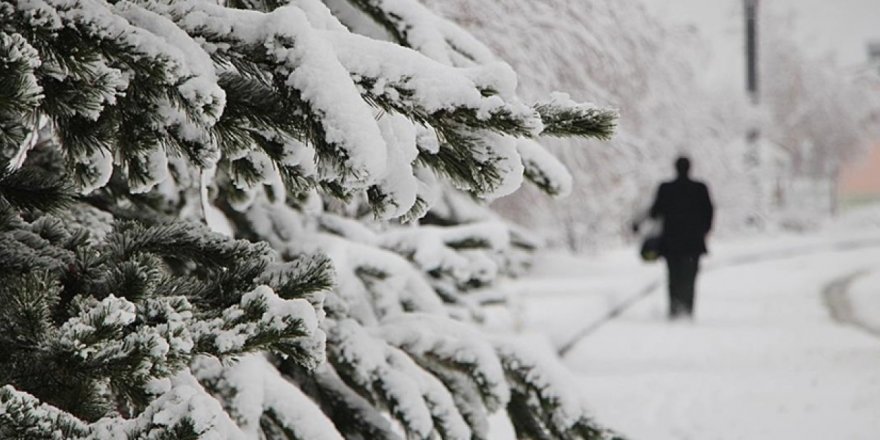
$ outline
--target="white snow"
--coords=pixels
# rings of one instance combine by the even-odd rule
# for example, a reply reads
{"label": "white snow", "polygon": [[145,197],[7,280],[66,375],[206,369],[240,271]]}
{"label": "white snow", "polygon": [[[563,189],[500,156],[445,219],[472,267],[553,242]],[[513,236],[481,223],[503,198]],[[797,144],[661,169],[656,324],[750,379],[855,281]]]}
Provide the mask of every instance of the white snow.
{"label": "white snow", "polygon": [[78,355],[85,358],[97,351],[96,346],[100,347],[99,343],[88,347],[82,340],[87,339],[100,330],[110,329],[115,330],[132,323],[136,318],[134,304],[124,298],[118,298],[111,294],[99,302],[93,298],[87,303],[81,305],[84,309],[79,315],[68,320],[60,329],[60,344],[76,350]]}
{"label": "white snow", "polygon": [[402,351],[389,347],[387,356],[389,364],[401,370],[414,379],[432,417],[437,431],[444,433],[444,438],[452,440],[466,440],[471,438],[471,430],[457,408],[451,393],[440,380],[420,367],[408,356]]}
{"label": "white snow", "polygon": [[397,30],[406,34],[407,44],[417,50],[434,59],[447,65],[464,66],[470,66],[479,63],[483,64],[492,62],[497,59],[490,49],[452,21],[435,14],[420,3],[414,0],[370,0],[370,5],[383,10],[387,16],[393,17],[399,21],[394,24]]}
{"label": "white snow", "polygon": [[377,331],[391,344],[413,355],[430,354],[446,361],[469,366],[478,385],[488,393],[484,398],[490,411],[505,406],[511,395],[502,368],[493,348],[482,336],[477,329],[450,319],[434,315],[413,313],[386,320]]}
{"label": "white snow", "polygon": [[186,419],[191,421],[200,438],[207,440],[244,440],[245,436],[223,410],[220,402],[207,393],[195,378],[188,372],[184,371],[178,374],[171,379],[172,386],[171,390],[152,402],[148,408],[134,420],[134,425],[147,425],[152,424],[163,426],[172,427]]}
{"label": "white snow", "polygon": [[[385,172],[387,149],[370,107],[363,101],[349,74],[340,63],[332,45],[321,36],[327,32],[312,27],[303,11],[293,6],[280,7],[269,13],[230,9],[206,3],[187,1],[168,6],[168,11],[182,18],[176,24],[192,32],[214,32],[231,40],[251,45],[256,44],[266,48],[266,54],[278,64],[278,73],[287,75],[286,85],[298,91],[314,112],[321,115],[320,121],[327,141],[345,153],[345,163],[352,170],[349,176],[335,176],[332,169],[322,170],[327,178],[340,177],[348,185],[364,185]],[[296,41],[293,46],[278,44],[284,41]]]}
{"label": "white snow", "polygon": [[339,31],[346,31],[348,30],[321,0],[294,0],[288,3],[301,9],[306,15],[311,25],[317,29]]}
{"label": "white snow", "polygon": [[[498,112],[507,111],[531,124],[531,130],[536,134],[541,133],[542,127],[540,119],[531,108],[517,101],[514,94],[516,83],[515,76],[507,65],[498,64],[468,68],[456,68],[436,62],[412,50],[393,44],[349,33],[324,31],[323,35],[332,45],[340,61],[352,75],[378,79],[371,92],[393,100],[400,99],[397,88],[413,92],[406,102],[428,113],[461,107],[475,110],[480,118],[487,119]],[[498,95],[483,96],[480,86],[493,86]]]}
{"label": "white snow", "polygon": [[546,186],[551,189],[550,193],[555,196],[560,198],[568,196],[571,192],[573,183],[573,178],[571,174],[564,164],[538,143],[529,139],[519,139],[517,142],[517,150],[522,160],[525,174],[530,175],[532,180],[539,180]]}
{"label": "white snow", "polygon": [[145,164],[144,170],[146,175],[142,176],[145,180],[136,182],[130,182],[130,192],[137,194],[147,192],[167,178],[169,174],[168,169],[168,158],[164,149],[159,148],[155,148],[145,152],[132,153],[137,159]]}
{"label": "white snow", "polygon": [[381,189],[382,193],[390,198],[383,211],[379,213],[378,217],[385,219],[400,217],[410,210],[416,200],[418,183],[413,171],[412,164],[418,155],[418,150],[416,146],[416,129],[413,123],[403,116],[398,114],[386,114],[379,119],[380,129],[388,147],[388,162],[387,173],[376,185]]}
{"label": "white snow", "polygon": [[[169,19],[135,4],[127,2],[123,2],[114,7],[116,12],[134,25],[150,32],[167,42],[168,46],[163,49],[174,54],[176,59],[184,63],[191,74],[179,87],[182,96],[196,105],[196,109],[204,111],[205,123],[212,125],[218,120],[225,104],[225,91],[219,87],[213,61],[194,38],[182,30]],[[198,129],[192,139],[199,139]],[[184,119],[175,122],[185,125]]]}
{"label": "white snow", "polygon": [[[372,246],[349,241],[326,234],[322,234],[317,237],[323,250],[333,261],[337,276],[337,293],[348,302],[352,314],[363,322],[371,322],[383,317],[403,313],[405,305],[417,311],[441,313],[443,305],[433,290],[419,271],[398,254]],[[384,279],[376,279],[373,285],[367,286],[357,274],[361,270],[382,272]]]}
{"label": "white snow", "polygon": [[530,369],[527,379],[529,387],[534,387],[534,390],[522,390],[535,392],[543,399],[553,402],[558,408],[549,415],[553,422],[557,426],[568,428],[576,424],[585,414],[585,409],[579,391],[568,386],[574,380],[573,376],[557,359],[555,353],[546,346],[532,344],[528,339],[518,340],[511,338],[497,338],[494,344],[500,356],[504,357],[515,368],[525,367]]}
{"label": "white snow", "polygon": [[487,268],[483,261],[477,261],[478,256],[454,248],[455,246],[470,242],[471,247],[485,248],[491,251],[501,251],[509,246],[509,232],[506,224],[496,221],[482,222],[446,227],[422,226],[418,227],[393,229],[383,234],[380,242],[381,246],[404,255],[410,255],[411,260],[424,272],[439,270],[450,273],[459,281],[466,282],[476,273],[482,271],[497,271],[496,265],[489,259]]}
{"label": "white snow", "polygon": [[[229,307],[223,311],[221,316],[210,320],[198,321],[192,325],[191,330],[197,339],[208,339],[219,354],[235,354],[243,349],[250,340],[266,333],[272,334],[289,332],[294,329],[303,335],[298,342],[309,351],[311,357],[310,361],[318,363],[323,359],[325,334],[318,328],[316,313],[314,307],[306,299],[281,299],[269,286],[261,285],[242,296],[240,303]],[[259,320],[242,320],[245,315],[256,311],[260,312]]]}
{"label": "white snow", "polygon": [[283,426],[296,434],[300,438],[319,440],[342,440],[331,420],[323,413],[320,407],[296,386],[280,374],[264,359],[260,359],[262,366],[262,371],[250,371],[251,376],[262,377],[264,384],[264,408],[271,409],[276,414]]}
{"label": "white snow", "polygon": [[880,335],[880,268],[874,266],[871,271],[864,276],[857,278],[849,288],[849,293],[848,297],[854,314],[856,318]]}
{"label": "white snow", "polygon": [[265,413],[270,413],[278,423],[300,438],[319,440],[342,440],[332,423],[316,404],[291,382],[283,377],[271,363],[261,354],[247,354],[233,363],[224,364],[214,358],[200,357],[195,363],[194,369],[199,380],[210,382],[229,396],[227,409],[248,440],[260,438],[261,418]]}
{"label": "white snow", "polygon": [[[833,321],[822,294],[827,283],[863,269],[876,269],[880,256],[880,233],[877,229],[829,228],[814,234],[748,238],[732,242],[713,243],[713,254],[705,260],[698,284],[696,321],[667,323],[665,283],[662,264],[646,265],[637,260],[635,247],[581,258],[547,255],[540,259],[531,278],[506,285],[518,310],[510,317],[495,316],[494,323],[500,330],[519,328],[530,343],[557,347],[653,282],[661,282],[650,295],[581,340],[564,360],[577,377],[573,384],[598,421],[633,439],[746,439],[771,438],[783,440],[877,439],[880,431],[880,339],[865,330]],[[855,311],[866,320],[880,321],[880,279],[875,271],[854,280],[849,293]]]}
{"label": "white snow", "polygon": [[479,195],[484,199],[493,200],[510,194],[520,188],[524,179],[524,166],[517,150],[517,139],[510,136],[501,135],[493,132],[484,131],[478,134],[481,141],[478,146],[472,149],[474,157],[482,163],[492,164],[499,172],[500,181],[497,186],[487,193]]}
{"label": "white snow", "polygon": [[[396,366],[389,360],[396,356],[390,347],[384,341],[369,334],[366,329],[350,319],[334,322],[328,321],[328,335],[334,343],[328,348],[351,369],[350,378],[362,387],[373,390],[377,397],[390,403],[390,410],[407,426],[407,430],[413,432],[423,438],[427,438],[434,428],[430,410],[423,399],[419,381]],[[381,386],[374,385],[374,381],[379,382]]]}
{"label": "white snow", "polygon": [[113,158],[111,153],[101,149],[97,149],[90,155],[80,160],[80,162],[93,168],[95,174],[92,180],[83,184],[80,189],[81,194],[87,195],[93,191],[106,185],[109,181],[112,175],[113,169]]}

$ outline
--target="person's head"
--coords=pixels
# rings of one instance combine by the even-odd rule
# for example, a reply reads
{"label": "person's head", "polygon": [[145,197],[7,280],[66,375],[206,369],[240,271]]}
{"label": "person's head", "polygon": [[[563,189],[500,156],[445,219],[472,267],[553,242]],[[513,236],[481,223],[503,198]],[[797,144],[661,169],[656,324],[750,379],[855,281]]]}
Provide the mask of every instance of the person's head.
{"label": "person's head", "polygon": [[690,170],[691,165],[688,157],[684,156],[680,156],[675,162],[675,166],[678,177],[688,177]]}

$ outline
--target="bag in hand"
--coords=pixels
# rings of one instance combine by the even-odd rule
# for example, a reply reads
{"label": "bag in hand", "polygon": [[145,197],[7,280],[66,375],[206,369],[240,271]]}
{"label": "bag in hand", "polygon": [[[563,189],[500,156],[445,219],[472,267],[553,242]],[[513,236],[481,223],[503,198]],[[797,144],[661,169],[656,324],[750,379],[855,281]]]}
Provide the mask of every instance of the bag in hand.
{"label": "bag in hand", "polygon": [[661,247],[663,229],[662,220],[646,218],[644,221],[646,227],[642,228],[642,239],[639,252],[643,261],[648,262],[653,262],[657,260],[662,256]]}
{"label": "bag in hand", "polygon": [[650,234],[643,239],[640,249],[640,255],[643,261],[650,262],[658,260],[661,256],[660,246],[661,244],[661,239],[659,235]]}

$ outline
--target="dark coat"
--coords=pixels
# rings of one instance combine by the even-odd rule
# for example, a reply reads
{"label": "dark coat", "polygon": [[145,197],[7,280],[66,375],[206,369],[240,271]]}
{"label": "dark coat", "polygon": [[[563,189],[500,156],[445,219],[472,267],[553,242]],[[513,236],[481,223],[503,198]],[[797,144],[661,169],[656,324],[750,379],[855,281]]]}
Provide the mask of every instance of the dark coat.
{"label": "dark coat", "polygon": [[701,182],[694,181],[686,177],[681,177],[673,181],[662,183],[659,188],[654,202],[650,210],[650,216],[663,221],[663,231],[661,235],[660,251],[662,255],[673,256],[700,255],[707,252],[705,237],[711,228],[713,219],[713,207],[709,194],[707,186]]}

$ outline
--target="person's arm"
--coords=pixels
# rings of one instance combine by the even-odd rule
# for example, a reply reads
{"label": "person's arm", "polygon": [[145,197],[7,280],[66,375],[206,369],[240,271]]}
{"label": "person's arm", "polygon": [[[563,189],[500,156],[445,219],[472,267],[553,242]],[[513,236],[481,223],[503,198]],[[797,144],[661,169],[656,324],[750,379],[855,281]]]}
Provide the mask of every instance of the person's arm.
{"label": "person's arm", "polygon": [[714,214],[714,207],[707,187],[704,183],[703,187],[704,211],[705,224],[704,225],[704,233],[708,233],[711,229],[713,224]]}
{"label": "person's arm", "polygon": [[649,218],[655,219],[659,216],[661,211],[660,204],[663,185],[661,185],[658,189],[651,207],[640,213],[639,213],[632,223],[632,230],[634,233],[638,233],[641,224]]}
{"label": "person's arm", "polygon": [[665,209],[665,196],[666,190],[665,192],[666,184],[661,184],[658,189],[655,198],[654,202],[651,207],[649,211],[649,217],[655,219],[663,216]]}

